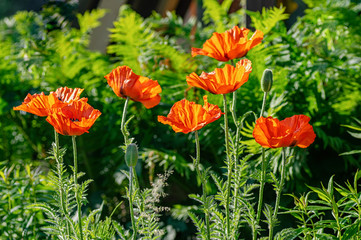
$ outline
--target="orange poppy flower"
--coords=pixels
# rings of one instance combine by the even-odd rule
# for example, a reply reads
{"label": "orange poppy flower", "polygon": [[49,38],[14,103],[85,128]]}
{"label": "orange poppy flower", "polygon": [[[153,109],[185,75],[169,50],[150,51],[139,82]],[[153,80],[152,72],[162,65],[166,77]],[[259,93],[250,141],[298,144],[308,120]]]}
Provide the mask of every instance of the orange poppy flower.
{"label": "orange poppy flower", "polygon": [[153,107],[159,104],[161,98],[159,94],[162,90],[160,86],[157,81],[149,79],[149,78],[137,75],[138,74],[133,73],[132,69],[127,66],[120,66],[108,73],[105,77],[108,83],[112,88],[115,94],[119,97],[125,98],[129,97],[129,98],[134,101],[140,102],[148,109]]}
{"label": "orange poppy flower", "polygon": [[223,33],[213,33],[212,37],[203,44],[203,48],[192,48],[192,56],[203,55],[211,57],[219,61],[228,61],[237,58],[243,57],[247,54],[250,49],[261,43],[263,36],[263,32],[256,30],[255,32],[249,40],[247,38],[248,32],[249,34],[249,29],[245,28],[240,28],[236,26],[231,29]]}
{"label": "orange poppy flower", "polygon": [[253,131],[253,136],[258,144],[264,147],[274,148],[285,147],[290,147],[297,146],[301,148],[306,148],[313,143],[316,136],[313,130],[313,127],[309,124],[310,118],[304,115],[295,115],[280,121],[275,118],[269,117],[265,118],[261,117],[257,119],[255,127]]}
{"label": "orange poppy flower", "polygon": [[84,89],[78,88],[74,88],[74,89],[66,87],[60,87],[62,88],[58,88],[55,92],[56,97],[61,101],[65,103],[69,103],[74,100],[78,100],[80,98],[80,94],[82,93]]}
{"label": "orange poppy flower", "polygon": [[243,59],[237,63],[235,67],[227,64],[222,68],[216,68],[215,71],[209,73],[201,72],[203,73],[199,76],[194,72],[188,76],[186,78],[188,85],[198,87],[210,92],[214,94],[224,94],[234,92],[246,82],[248,81],[249,75],[252,70],[252,64],[250,60],[246,59]]}
{"label": "orange poppy flower", "polygon": [[54,106],[59,106],[61,103],[54,94],[46,95],[42,92],[41,94],[33,94],[35,95],[28,94],[24,101],[20,106],[14,107],[13,106],[13,110],[20,110],[34,114],[42,117],[44,116],[48,116],[50,109]]}
{"label": "orange poppy flower", "polygon": [[52,112],[46,119],[54,128],[57,132],[63,135],[68,135],[72,136],[77,135],[81,135],[89,130],[96,120],[101,114],[100,110],[96,110],[87,103],[87,99],[79,99],[81,100],[76,100],[61,108],[53,109],[52,108]]}
{"label": "orange poppy flower", "polygon": [[195,131],[200,129],[206,125],[220,118],[223,113],[221,112],[220,108],[216,105],[211,104],[207,102],[207,96],[204,96],[204,106],[189,101],[184,99],[175,103],[172,107],[167,117],[162,116],[158,116],[158,121],[164,124],[167,124],[171,126],[175,132],[180,132],[187,133]]}
{"label": "orange poppy flower", "polygon": [[34,114],[40,116],[48,116],[50,112],[51,108],[58,108],[67,105],[63,103],[68,103],[73,100],[78,100],[83,89],[77,88],[73,89],[65,87],[57,88],[56,93],[52,92],[49,95],[45,95],[43,92],[39,94],[33,94],[35,95],[28,94],[23,103],[19,106],[13,108],[13,110],[20,110]]}

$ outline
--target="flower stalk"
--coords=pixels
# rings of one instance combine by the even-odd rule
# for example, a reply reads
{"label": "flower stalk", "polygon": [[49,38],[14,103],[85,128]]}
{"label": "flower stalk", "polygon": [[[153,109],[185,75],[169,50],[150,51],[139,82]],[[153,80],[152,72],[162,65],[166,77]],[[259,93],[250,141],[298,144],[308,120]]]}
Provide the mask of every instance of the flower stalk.
{"label": "flower stalk", "polygon": [[[201,170],[199,165],[200,161],[200,144],[199,140],[198,131],[195,131],[196,152],[195,167],[196,170],[199,177],[200,177],[202,185],[203,199],[203,204],[205,207],[207,201],[205,176],[201,174]],[[210,240],[210,224],[209,213],[207,208],[204,208],[205,218],[206,222],[206,226],[207,240]]]}
{"label": "flower stalk", "polygon": [[[232,99],[231,111],[233,120],[236,127],[236,135],[234,151],[234,167],[235,171],[237,171],[238,157],[237,158],[238,153],[239,141],[240,129],[240,125],[237,120],[236,110],[237,106],[237,91],[235,91],[231,94],[233,94]],[[234,190],[235,192],[234,200],[235,198],[235,209],[239,208],[238,207],[238,200],[237,202],[238,196],[238,188],[236,185]],[[235,62],[232,58],[231,63],[234,67],[235,63]]]}
{"label": "flower stalk", "polygon": [[228,176],[227,187],[226,206],[226,218],[227,236],[231,235],[230,234],[230,212],[229,208],[230,202],[231,182],[232,173],[233,169],[233,164],[231,161],[230,155],[229,138],[229,131],[227,114],[228,114],[226,94],[223,94],[224,110],[224,116],[225,132],[226,150],[226,154],[228,166]]}
{"label": "flower stalk", "polygon": [[82,224],[81,203],[81,199],[79,199],[79,186],[77,182],[77,173],[78,169],[77,160],[77,152],[76,141],[76,137],[74,134],[72,137],[73,150],[74,162],[74,169],[73,167],[74,175],[74,180],[75,192],[75,196],[77,204],[78,222],[80,235],[80,239],[83,240]]}
{"label": "flower stalk", "polygon": [[[58,176],[61,177],[62,175],[61,168],[62,162],[60,161],[59,154],[59,135],[54,128],[55,144],[55,150],[54,154],[57,165]],[[64,201],[64,196],[63,185],[59,186],[60,202],[61,207],[65,216],[65,218],[68,218],[67,213],[68,215],[67,210]],[[67,221],[66,224],[66,236],[69,236],[69,225]]]}
{"label": "flower stalk", "polygon": [[[258,226],[261,216],[263,201],[264,188],[265,184],[266,176],[266,172],[267,164],[265,160],[265,148],[262,147],[262,156],[261,154],[262,162],[261,177],[260,181],[259,196],[257,209],[256,224]],[[265,107],[267,96],[267,92],[264,92],[262,106],[261,110],[260,117],[263,117]],[[256,228],[254,228],[253,231],[253,240],[255,240],[257,237]]]}
{"label": "flower stalk", "polygon": [[129,204],[130,210],[131,220],[133,231],[132,239],[135,240],[136,240],[137,234],[137,230],[135,222],[133,206],[133,167],[129,167]]}
{"label": "flower stalk", "polygon": [[283,189],[284,183],[285,174],[286,156],[286,147],[282,148],[282,153],[281,172],[281,177],[279,185],[277,189],[275,206],[271,221],[269,228],[270,228],[269,235],[269,240],[272,240],[273,238],[273,232],[274,224],[277,220],[278,211],[280,202],[281,194]]}
{"label": "flower stalk", "polygon": [[125,122],[127,111],[129,101],[129,97],[127,97],[125,102],[124,105],[122,116],[121,127],[121,131],[124,137],[124,143],[126,147],[128,143],[128,134],[125,128]]}

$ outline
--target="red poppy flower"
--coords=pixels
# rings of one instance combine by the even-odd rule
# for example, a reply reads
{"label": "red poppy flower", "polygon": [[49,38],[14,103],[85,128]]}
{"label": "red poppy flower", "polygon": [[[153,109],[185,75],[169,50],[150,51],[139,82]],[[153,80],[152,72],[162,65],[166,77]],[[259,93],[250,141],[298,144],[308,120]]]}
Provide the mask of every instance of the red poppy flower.
{"label": "red poppy flower", "polygon": [[313,143],[316,136],[311,125],[309,124],[310,118],[304,115],[295,115],[280,121],[275,118],[269,117],[265,118],[261,116],[256,122],[255,127],[253,131],[253,136],[258,144],[264,147],[274,148],[285,147],[290,147],[297,146],[301,148],[306,148]]}
{"label": "red poppy flower", "polygon": [[100,110],[96,110],[87,103],[87,99],[79,99],[81,100],[76,100],[61,108],[53,109],[52,108],[52,112],[46,119],[54,128],[57,132],[63,135],[71,135],[69,136],[77,135],[81,135],[89,130],[96,120],[101,114]]}
{"label": "red poppy flower", "polygon": [[55,106],[59,106],[62,102],[59,100],[57,98],[54,94],[46,95],[42,92],[41,94],[33,94],[35,95],[28,94],[23,103],[19,106],[13,108],[13,110],[20,110],[34,114],[40,116],[48,116],[50,109]]}
{"label": "red poppy flower", "polygon": [[58,88],[55,92],[56,97],[61,101],[65,103],[69,103],[74,100],[78,100],[80,98],[80,94],[82,93],[84,89],[78,88],[74,88],[74,89],[66,87],[60,87],[62,88]]}
{"label": "red poppy flower", "polygon": [[216,105],[211,104],[207,102],[207,96],[204,96],[204,106],[189,101],[184,99],[175,103],[171,109],[167,117],[162,116],[158,116],[158,121],[164,124],[167,124],[171,126],[175,132],[180,132],[187,133],[195,131],[200,129],[206,125],[220,118],[223,113],[221,112],[220,108]]}
{"label": "red poppy flower", "polygon": [[194,72],[188,76],[186,78],[188,85],[198,87],[208,91],[214,94],[224,94],[234,92],[246,82],[248,81],[249,75],[252,70],[252,64],[250,60],[246,59],[243,59],[237,63],[235,67],[227,64],[222,68],[216,68],[215,71],[209,73],[201,72],[203,73],[199,76]]}
{"label": "red poppy flower", "polygon": [[153,107],[159,104],[161,98],[159,94],[162,91],[160,86],[157,81],[152,80],[146,77],[140,76],[134,73],[133,73],[132,69],[127,66],[120,66],[108,73],[105,77],[108,83],[112,88],[115,94],[119,97],[125,98],[129,97],[129,98],[134,101],[140,102],[148,109]]}
{"label": "red poppy flower", "polygon": [[236,58],[240,58],[246,55],[250,49],[261,43],[263,37],[263,33],[257,29],[255,32],[249,40],[248,40],[247,36],[250,30],[246,28],[240,28],[236,26],[231,29],[223,33],[213,33],[212,37],[203,44],[203,48],[192,48],[192,56],[201,55],[205,55],[213,58],[219,61],[228,61]]}

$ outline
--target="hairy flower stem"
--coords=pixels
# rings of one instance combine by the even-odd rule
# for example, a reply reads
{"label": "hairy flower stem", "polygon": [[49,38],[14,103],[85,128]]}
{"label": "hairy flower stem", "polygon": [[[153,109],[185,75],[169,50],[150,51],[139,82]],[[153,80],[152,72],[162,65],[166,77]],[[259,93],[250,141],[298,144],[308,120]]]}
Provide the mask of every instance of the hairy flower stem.
{"label": "hairy flower stem", "polygon": [[122,116],[121,127],[121,131],[124,137],[124,142],[125,146],[127,146],[128,138],[128,133],[126,131],[125,126],[125,122],[127,111],[129,99],[129,97],[127,97],[124,105]]}
{"label": "hairy flower stem", "polygon": [[132,239],[135,240],[137,236],[137,231],[134,217],[133,202],[133,167],[129,167],[129,206],[130,210],[131,220],[133,231]]}
{"label": "hairy flower stem", "polygon": [[75,192],[75,196],[77,204],[78,220],[80,236],[80,239],[83,240],[82,224],[81,209],[81,199],[79,199],[79,186],[77,182],[77,173],[78,169],[77,162],[77,153],[76,140],[76,136],[72,136],[73,149],[74,161],[74,169],[73,167],[74,175],[74,180]]}
{"label": "hairy flower stem", "polygon": [[[263,196],[265,183],[266,177],[266,172],[267,164],[265,160],[265,150],[266,149],[262,148],[262,162],[261,177],[260,182],[259,195],[256,220],[256,225],[258,225],[260,220],[261,216],[263,201]],[[264,92],[263,100],[262,105],[260,116],[261,117],[263,117],[266,101],[267,96],[267,92]],[[257,237],[256,228],[254,228],[253,231],[253,240],[255,240]]]}
{"label": "hairy flower stem", "polygon": [[[121,127],[121,131],[123,135],[124,139],[124,143],[125,147],[126,148],[128,144],[128,132],[127,132],[125,127],[127,111],[129,101],[129,97],[127,97],[125,102],[124,105],[122,116]],[[135,187],[138,188],[139,186],[138,180],[137,177],[135,170],[135,168],[133,168],[133,174],[135,181]]]}
{"label": "hairy flower stem", "polygon": [[[135,240],[137,237],[137,232],[136,225],[134,217],[133,200],[133,180],[135,184],[135,188],[138,189],[139,185],[135,169],[134,167],[129,167],[129,206],[130,210],[131,220],[133,231],[132,239]],[[125,150],[128,144],[128,133],[125,127],[127,110],[130,97],[127,97],[125,102],[124,105],[122,116],[121,127],[121,131],[124,137],[124,140]]]}
{"label": "hairy flower stem", "polygon": [[265,108],[266,100],[267,96],[267,92],[264,92],[263,100],[262,105],[260,116],[261,117],[263,117],[264,112]]}
{"label": "hairy flower stem", "polygon": [[[234,123],[236,127],[236,135],[234,151],[233,156],[234,154],[234,167],[235,171],[237,171],[238,157],[239,138],[240,132],[240,127],[241,127],[237,120],[236,111],[236,105],[237,97],[236,90],[233,94],[232,104],[231,111]],[[235,202],[235,209],[237,209],[238,205],[238,200],[237,202],[238,194],[238,188],[239,187],[235,186],[235,198],[234,196]]]}
{"label": "hairy flower stem", "polygon": [[[54,128],[55,142],[55,150],[54,155],[57,165],[58,176],[61,178],[62,174],[61,169],[62,162],[60,162],[59,153],[59,135]],[[59,187],[60,199],[60,204],[62,209],[66,219],[68,214],[64,201],[64,196],[63,185],[62,183]],[[68,221],[66,221],[66,236],[69,237],[69,228]],[[62,179],[61,180],[62,182]]]}
{"label": "hairy flower stem", "polygon": [[227,192],[226,201],[226,218],[227,236],[230,236],[230,212],[229,208],[230,202],[231,182],[232,173],[233,169],[233,164],[230,157],[229,137],[228,119],[227,116],[228,112],[227,107],[227,101],[226,94],[223,94],[224,109],[224,113],[225,135],[226,147],[226,151],[228,170]]}
{"label": "hairy flower stem", "polygon": [[[239,143],[240,127],[241,127],[237,120],[236,110],[237,96],[237,91],[235,91],[231,94],[233,94],[231,109],[232,116],[234,123],[236,127],[236,136],[234,152],[234,167],[235,171],[237,171],[238,157],[237,158],[238,152]],[[235,197],[234,195],[235,203],[235,209],[239,208],[238,207],[238,200],[237,202],[238,194],[238,188],[239,187],[235,186]],[[235,66],[235,62],[233,58],[231,61],[231,63],[234,67]]]}
{"label": "hairy flower stem", "polygon": [[[204,177],[201,173],[201,170],[199,166],[200,160],[200,146],[198,132],[199,131],[195,131],[196,150],[196,157],[195,164],[195,168],[199,177],[200,177],[202,184],[203,200],[203,204],[206,205],[206,198],[207,200],[206,192],[206,188],[205,175]],[[206,222],[206,226],[207,240],[211,240],[210,239],[209,214],[208,209],[204,208],[205,218]]]}
{"label": "hairy flower stem", "polygon": [[277,220],[278,211],[279,207],[282,190],[283,190],[285,173],[285,169],[286,153],[285,148],[283,148],[282,151],[281,173],[281,177],[279,185],[277,189],[275,206],[271,221],[271,223],[269,227],[270,228],[269,235],[269,240],[272,240],[273,238],[273,232],[274,224]]}

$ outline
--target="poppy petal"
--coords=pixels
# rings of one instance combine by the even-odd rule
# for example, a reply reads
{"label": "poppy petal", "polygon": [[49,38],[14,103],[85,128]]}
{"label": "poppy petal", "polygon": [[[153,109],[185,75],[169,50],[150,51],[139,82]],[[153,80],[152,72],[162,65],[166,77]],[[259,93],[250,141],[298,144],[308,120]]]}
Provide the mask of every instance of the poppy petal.
{"label": "poppy petal", "polygon": [[111,71],[110,73],[105,76],[109,85],[110,85],[114,92],[118,97],[126,98],[128,97],[134,101],[140,102],[147,108],[151,108],[159,104],[160,100],[160,96],[159,93],[163,92],[157,81],[149,79],[149,78],[137,75],[138,74],[133,73],[132,69],[127,66],[119,66]]}
{"label": "poppy petal", "polygon": [[258,144],[264,147],[274,148],[285,147],[290,147],[297,146],[302,148],[306,148],[313,143],[316,136],[311,125],[309,124],[310,118],[304,115],[295,115],[280,121],[277,119],[270,117],[265,118],[261,117],[256,121],[255,127],[253,131],[253,136]]}
{"label": "poppy petal", "polygon": [[222,114],[223,114],[218,106],[208,103],[207,96],[204,96],[204,106],[189,101],[184,99],[175,103],[172,107],[167,117],[162,116],[158,116],[158,121],[164,124],[170,125],[175,132],[180,132],[187,133],[195,131],[200,129],[206,125],[220,118]]}
{"label": "poppy petal", "polygon": [[202,48],[191,48],[192,57],[199,55],[203,55],[211,57],[219,61],[223,61],[225,62],[236,58],[240,58],[245,56],[248,52],[251,49],[257,45],[260,44],[263,38],[263,33],[257,29],[249,40],[247,38],[250,29],[244,28],[240,28],[236,26],[231,29],[223,33],[213,33],[212,37],[204,43]]}

